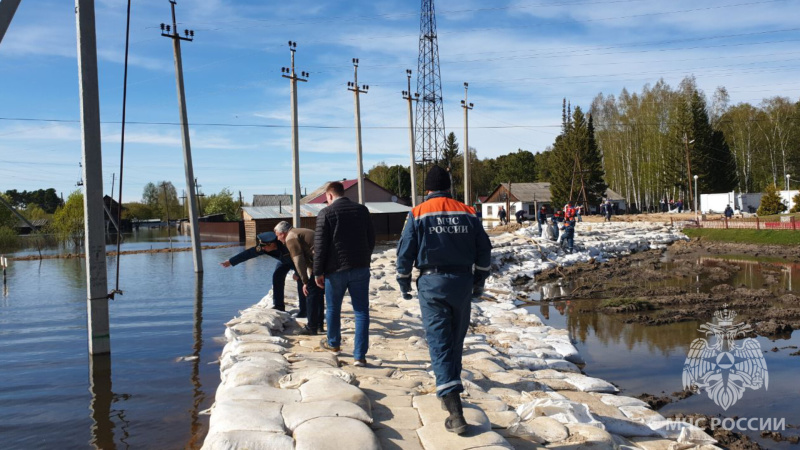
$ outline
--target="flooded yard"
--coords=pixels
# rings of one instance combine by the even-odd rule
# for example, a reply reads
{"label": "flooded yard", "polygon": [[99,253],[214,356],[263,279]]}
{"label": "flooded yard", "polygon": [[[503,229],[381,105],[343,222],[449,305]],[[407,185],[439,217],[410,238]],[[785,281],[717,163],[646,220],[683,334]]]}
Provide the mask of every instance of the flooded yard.
{"label": "flooded yard", "polygon": [[[219,378],[219,366],[215,364],[222,347],[214,338],[222,335],[225,322],[263,296],[271,288],[271,258],[261,258],[231,270],[217,265],[241,248],[203,250],[206,273],[200,277],[194,276],[191,252],[123,255],[121,287],[125,294],[110,302],[111,358],[88,357],[84,261],[79,258],[13,262],[8,272],[8,284],[0,300],[0,434],[3,438],[3,448],[196,448],[200,447],[208,425],[208,418],[197,413],[211,406]],[[109,280],[113,280],[114,259],[109,257]]]}

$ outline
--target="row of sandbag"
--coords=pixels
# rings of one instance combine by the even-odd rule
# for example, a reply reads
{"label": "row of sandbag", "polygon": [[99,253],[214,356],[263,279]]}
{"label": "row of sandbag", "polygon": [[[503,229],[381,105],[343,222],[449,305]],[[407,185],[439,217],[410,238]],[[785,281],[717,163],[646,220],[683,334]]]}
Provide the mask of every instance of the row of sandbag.
{"label": "row of sandbag", "polygon": [[202,450],[227,450],[340,449],[346,446],[363,449],[379,449],[379,442],[369,426],[372,422],[371,407],[368,397],[356,386],[354,376],[340,369],[337,356],[328,352],[292,352],[290,342],[279,335],[293,320],[287,313],[268,308],[272,301],[270,293],[256,305],[240,312],[240,316],[228,322],[225,334],[227,341],[220,358],[221,381],[212,407],[209,431]]}

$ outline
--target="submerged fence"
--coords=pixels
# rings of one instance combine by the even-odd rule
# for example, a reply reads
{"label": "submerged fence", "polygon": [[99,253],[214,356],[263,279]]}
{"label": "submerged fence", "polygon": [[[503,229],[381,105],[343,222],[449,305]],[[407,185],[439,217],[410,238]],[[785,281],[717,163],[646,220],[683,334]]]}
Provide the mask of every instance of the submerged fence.
{"label": "submerged fence", "polygon": [[788,216],[779,221],[766,221],[757,217],[729,219],[725,218],[713,220],[677,220],[671,219],[671,225],[683,228],[735,229],[780,230],[785,230],[796,231],[800,230],[800,225],[794,216]]}

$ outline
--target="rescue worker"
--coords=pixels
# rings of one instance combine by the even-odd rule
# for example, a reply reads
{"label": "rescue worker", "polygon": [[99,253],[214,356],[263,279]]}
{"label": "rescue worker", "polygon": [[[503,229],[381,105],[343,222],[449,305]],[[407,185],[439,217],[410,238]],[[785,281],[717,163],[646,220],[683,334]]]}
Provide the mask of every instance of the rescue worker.
{"label": "rescue worker", "polygon": [[565,220],[568,219],[574,218],[576,214],[576,210],[573,205],[573,201],[569,201],[564,207],[564,216]]}
{"label": "rescue worker", "polygon": [[303,292],[303,285],[296,273],[289,251],[273,232],[264,232],[256,235],[256,246],[247,249],[220,263],[224,268],[235,266],[250,259],[260,256],[267,255],[277,259],[278,263],[272,275],[273,309],[285,311],[284,291],[286,276],[290,270],[295,272],[294,279],[297,283],[298,299],[300,310],[296,317],[306,317],[306,297]]}
{"label": "rescue worker", "polygon": [[461,379],[463,344],[470,320],[471,294],[480,294],[490,270],[491,254],[491,243],[473,208],[451,198],[449,191],[451,183],[446,170],[435,164],[426,175],[425,188],[428,192],[426,201],[412,209],[407,218],[397,249],[397,280],[404,298],[410,298],[412,270],[415,266],[421,271],[417,281],[418,296],[436,383],[436,393],[449,415],[445,422],[445,430],[459,434],[465,433],[467,427],[459,394],[464,390]]}
{"label": "rescue worker", "polygon": [[499,206],[498,216],[500,224],[500,225],[504,225],[508,223],[507,220],[507,214],[503,206]]}
{"label": "rescue worker", "polygon": [[563,225],[563,229],[562,233],[560,237],[561,243],[561,247],[564,248],[567,253],[571,254],[573,250],[575,227],[576,220],[573,216],[572,218],[565,218]]}
{"label": "rescue worker", "polygon": [[520,209],[515,214],[516,219],[518,224],[522,224],[524,219],[524,214],[525,216],[524,210]]}
{"label": "rescue worker", "polygon": [[546,208],[543,204],[538,211],[537,214],[537,220],[539,227],[539,234],[541,235],[542,231],[542,227],[546,225],[547,221],[547,213]]}
{"label": "rescue worker", "polygon": [[564,219],[562,211],[558,210],[557,212],[556,210],[552,219],[552,226],[554,238],[557,242],[561,242],[558,241],[560,233],[560,229],[562,228],[562,223]]}

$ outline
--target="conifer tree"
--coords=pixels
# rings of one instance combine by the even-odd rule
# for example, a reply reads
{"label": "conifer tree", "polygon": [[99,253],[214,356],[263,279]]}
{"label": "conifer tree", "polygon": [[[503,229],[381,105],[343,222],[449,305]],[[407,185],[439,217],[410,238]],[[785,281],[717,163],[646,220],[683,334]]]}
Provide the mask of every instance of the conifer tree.
{"label": "conifer tree", "polygon": [[786,211],[786,205],[783,203],[778,191],[777,185],[772,184],[767,187],[762,196],[760,205],[756,213],[761,216],[777,214]]}

